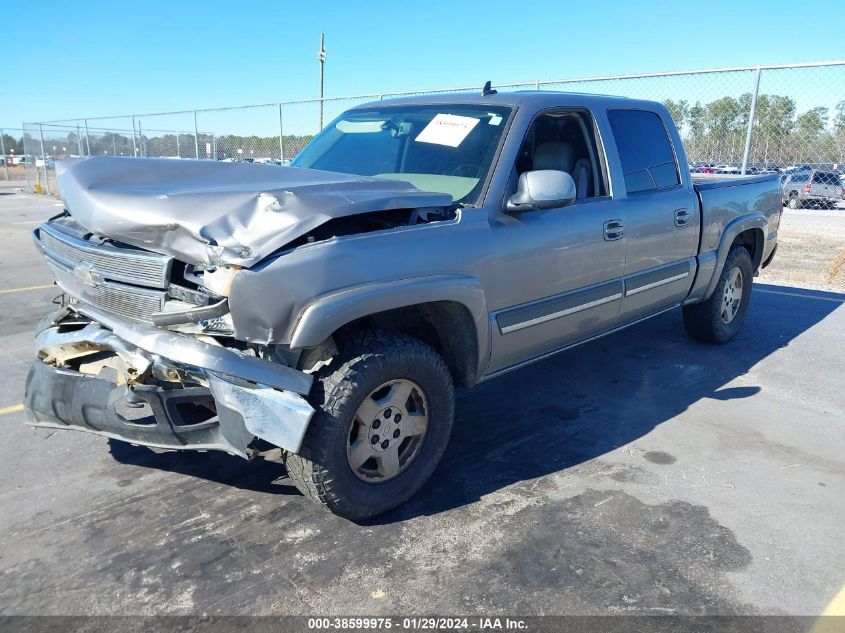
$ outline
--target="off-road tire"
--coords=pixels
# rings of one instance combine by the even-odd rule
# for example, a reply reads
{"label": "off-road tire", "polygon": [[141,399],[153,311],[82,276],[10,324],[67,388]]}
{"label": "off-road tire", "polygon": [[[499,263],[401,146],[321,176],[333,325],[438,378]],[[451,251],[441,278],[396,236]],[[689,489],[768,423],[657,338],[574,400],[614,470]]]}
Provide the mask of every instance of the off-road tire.
{"label": "off-road tire", "polygon": [[[750,302],[753,274],[753,266],[750,254],[746,247],[736,244],[730,250],[713,293],[707,301],[683,306],[683,323],[689,336],[696,340],[711,343],[725,343],[734,338],[741,328],[746,316]],[[722,304],[724,289],[734,268],[740,268],[743,281],[741,298],[737,313],[729,324],[722,320]]]}
{"label": "off-road tire", "polygon": [[[309,400],[316,410],[298,454],[284,453],[284,459],[289,477],[300,492],[338,515],[353,520],[367,519],[401,505],[419,490],[429,478],[440,460],[448,442],[454,417],[454,387],[447,365],[434,349],[415,338],[398,332],[378,330],[362,330],[341,343],[339,356],[317,376]],[[372,483],[363,481],[354,474],[347,458],[350,429],[361,402],[377,387],[387,381],[401,378],[414,381],[424,392],[430,409],[427,430],[417,455],[400,474],[386,481]]]}

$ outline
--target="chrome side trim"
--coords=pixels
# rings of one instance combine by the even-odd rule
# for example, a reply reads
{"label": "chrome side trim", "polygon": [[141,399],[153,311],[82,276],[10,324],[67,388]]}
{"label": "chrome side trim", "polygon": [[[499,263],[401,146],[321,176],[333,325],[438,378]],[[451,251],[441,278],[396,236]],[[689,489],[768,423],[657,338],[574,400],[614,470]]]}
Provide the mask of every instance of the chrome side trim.
{"label": "chrome side trim", "polygon": [[686,272],[656,281],[646,285],[629,290],[626,289],[625,295],[630,296],[679,280],[689,276],[689,272]]}
{"label": "chrome side trim", "polygon": [[519,330],[572,314],[620,299],[623,297],[622,293],[617,293],[600,299],[549,314],[522,322],[500,328],[502,334],[506,334],[510,332]]}
{"label": "chrome side trim", "polygon": [[675,304],[657,312],[656,312],[590,337],[564,346],[558,349],[550,351],[529,359],[484,375],[479,379],[479,383],[483,382],[553,356],[557,354],[615,333],[679,307],[682,304]]}

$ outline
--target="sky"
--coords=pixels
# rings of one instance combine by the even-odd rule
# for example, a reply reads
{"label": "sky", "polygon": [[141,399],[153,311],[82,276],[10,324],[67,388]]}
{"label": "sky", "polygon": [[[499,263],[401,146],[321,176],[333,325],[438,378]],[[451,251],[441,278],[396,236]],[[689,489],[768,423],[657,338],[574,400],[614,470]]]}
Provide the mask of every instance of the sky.
{"label": "sky", "polygon": [[[0,127],[20,127],[21,122],[152,112],[312,98],[318,96],[318,65],[316,57],[321,30],[326,33],[325,93],[332,96],[481,84],[490,78],[494,83],[703,68],[845,59],[845,47],[840,36],[786,38],[784,13],[795,1],[683,3],[652,0],[645,2],[567,2],[540,0],[465,2],[431,0],[412,2],[385,1],[323,2],[150,0],[140,2],[85,0],[4,1],[0,6],[4,50],[0,54]],[[840,22],[842,11],[840,2],[812,0],[800,4],[817,28],[822,15]]]}

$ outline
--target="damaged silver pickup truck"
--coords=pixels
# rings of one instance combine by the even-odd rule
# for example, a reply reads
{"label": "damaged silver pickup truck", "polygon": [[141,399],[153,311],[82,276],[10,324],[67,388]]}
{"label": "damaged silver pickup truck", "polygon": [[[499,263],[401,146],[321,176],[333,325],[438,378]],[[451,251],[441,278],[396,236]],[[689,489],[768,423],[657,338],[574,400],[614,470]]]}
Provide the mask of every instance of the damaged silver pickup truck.
{"label": "damaged silver pickup truck", "polygon": [[37,228],[35,238],[63,293],[61,309],[46,319],[37,336],[37,355],[25,388],[29,422],[37,426],[83,430],[144,446],[166,449],[221,450],[246,458],[276,452],[299,490],[340,515],[358,520],[384,512],[410,498],[431,475],[445,449],[453,423],[455,387],[466,387],[680,306],[688,333],[698,340],[722,343],[736,335],[748,310],[753,276],[774,257],[781,204],[778,181],[768,176],[693,182],[677,130],[665,108],[656,103],[601,96],[538,92],[499,94],[487,89],[480,95],[446,95],[375,102],[348,110],[313,139],[289,167],[127,158],[93,158],[60,167],[59,183],[66,211]]}

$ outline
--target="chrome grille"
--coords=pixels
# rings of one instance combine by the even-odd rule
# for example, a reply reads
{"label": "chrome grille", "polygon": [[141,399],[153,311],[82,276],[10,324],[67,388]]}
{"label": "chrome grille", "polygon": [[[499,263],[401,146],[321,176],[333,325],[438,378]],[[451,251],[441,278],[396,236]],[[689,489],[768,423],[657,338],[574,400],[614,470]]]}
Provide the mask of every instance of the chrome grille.
{"label": "chrome grille", "polygon": [[84,266],[94,273],[107,280],[112,280],[138,285],[164,289],[168,287],[172,258],[162,255],[145,251],[111,246],[98,246],[75,238],[53,229],[48,225],[41,225],[39,232],[40,241],[46,255],[71,270],[78,266]]}
{"label": "chrome grille", "polygon": [[106,281],[98,281],[92,285],[77,279],[72,270],[67,269],[48,257],[48,262],[58,285],[66,292],[73,297],[133,321],[149,321],[149,315],[162,310],[166,296],[166,291],[142,288]]}

